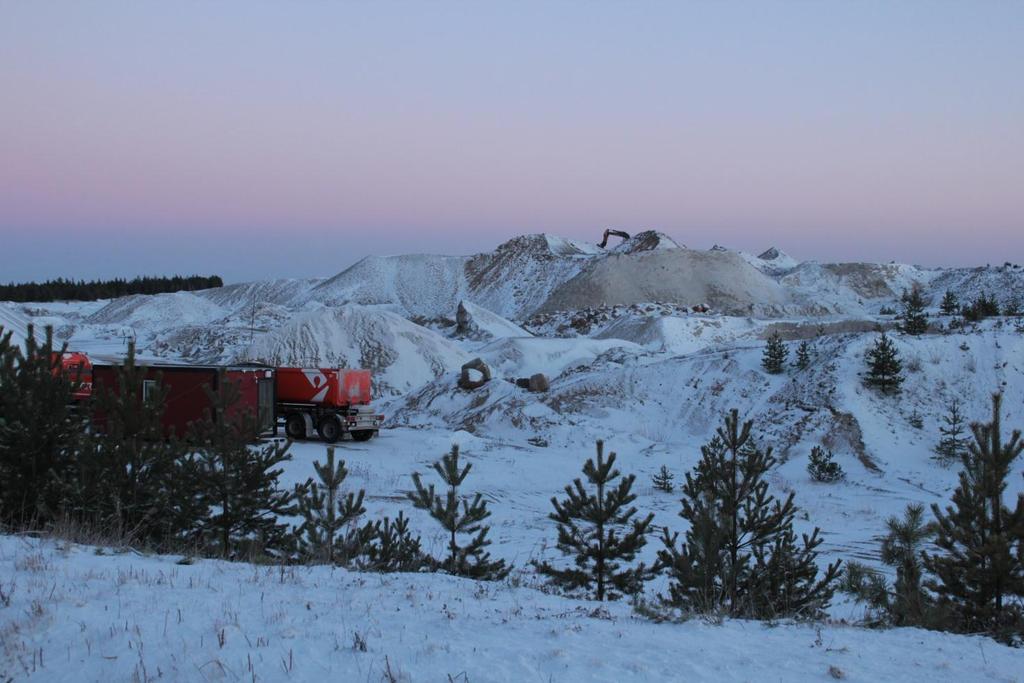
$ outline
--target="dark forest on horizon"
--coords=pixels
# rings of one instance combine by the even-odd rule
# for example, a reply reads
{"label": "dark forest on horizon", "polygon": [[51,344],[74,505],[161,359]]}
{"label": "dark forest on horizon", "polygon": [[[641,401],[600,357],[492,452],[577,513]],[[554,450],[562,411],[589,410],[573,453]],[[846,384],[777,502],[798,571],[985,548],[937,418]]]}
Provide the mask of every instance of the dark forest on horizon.
{"label": "dark forest on horizon", "polygon": [[194,275],[185,277],[176,275],[169,277],[138,276],[130,280],[122,278],[88,281],[59,278],[43,282],[13,283],[5,285],[0,284],[0,301],[27,302],[74,301],[89,301],[119,297],[137,294],[156,294],[200,290],[224,286],[221,276],[204,276]]}

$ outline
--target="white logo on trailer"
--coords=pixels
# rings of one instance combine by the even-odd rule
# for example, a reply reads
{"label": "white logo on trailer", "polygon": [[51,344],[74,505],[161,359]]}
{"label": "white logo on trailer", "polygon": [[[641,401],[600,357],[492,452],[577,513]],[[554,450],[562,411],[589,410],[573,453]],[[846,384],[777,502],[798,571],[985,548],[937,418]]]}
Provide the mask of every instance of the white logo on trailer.
{"label": "white logo on trailer", "polygon": [[329,387],[326,376],[319,369],[304,369],[302,371],[307,380],[313,388],[318,390],[311,400],[313,402],[320,402],[325,397]]}

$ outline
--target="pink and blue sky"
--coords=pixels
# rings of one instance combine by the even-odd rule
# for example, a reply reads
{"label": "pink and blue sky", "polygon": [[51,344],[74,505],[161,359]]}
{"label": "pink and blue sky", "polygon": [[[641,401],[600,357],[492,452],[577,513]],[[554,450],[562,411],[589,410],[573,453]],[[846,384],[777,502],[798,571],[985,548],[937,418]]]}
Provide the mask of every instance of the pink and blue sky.
{"label": "pink and blue sky", "polygon": [[721,244],[756,252],[775,244],[798,258],[968,265],[1024,259],[1024,3],[977,0],[912,2],[275,2],[227,0],[192,2],[0,0],[0,281],[170,273],[219,273],[229,281],[334,274],[366,254],[486,251],[515,234],[546,232],[596,241],[605,227],[660,230],[695,249]]}

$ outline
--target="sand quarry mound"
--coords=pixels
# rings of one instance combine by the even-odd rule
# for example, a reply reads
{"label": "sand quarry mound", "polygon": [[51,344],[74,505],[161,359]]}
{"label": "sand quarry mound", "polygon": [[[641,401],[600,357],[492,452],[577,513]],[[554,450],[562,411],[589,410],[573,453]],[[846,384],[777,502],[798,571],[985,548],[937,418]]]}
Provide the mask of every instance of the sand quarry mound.
{"label": "sand quarry mound", "polygon": [[468,358],[464,352],[444,337],[388,311],[373,307],[347,305],[300,314],[283,327],[260,337],[239,356],[239,360],[258,360],[275,365],[315,367],[359,367],[374,370],[374,396],[403,393],[445,374],[454,374]]}
{"label": "sand quarry mound", "polygon": [[749,264],[738,253],[718,250],[702,251],[678,248],[625,253],[613,253],[602,259],[592,261],[582,272],[553,291],[541,309],[546,312],[657,301],[688,305],[706,304],[718,311],[735,314],[771,314],[781,309],[788,301],[785,291],[779,284]]}

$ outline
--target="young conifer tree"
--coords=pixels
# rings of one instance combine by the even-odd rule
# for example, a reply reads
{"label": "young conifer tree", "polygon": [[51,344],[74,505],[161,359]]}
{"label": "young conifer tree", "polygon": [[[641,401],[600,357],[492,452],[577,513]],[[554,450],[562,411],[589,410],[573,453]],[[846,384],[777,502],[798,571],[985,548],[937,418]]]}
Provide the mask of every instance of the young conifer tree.
{"label": "young conifer tree", "polygon": [[762,366],[767,373],[772,374],[779,374],[783,372],[788,355],[788,350],[782,340],[781,336],[776,329],[769,337],[763,353],[762,362]]}
{"label": "young conifer tree", "polygon": [[551,501],[555,511],[548,516],[557,523],[557,547],[564,554],[573,556],[573,567],[560,568],[546,562],[535,563],[535,567],[555,584],[567,589],[593,590],[595,600],[615,600],[623,594],[635,594],[642,589],[643,582],[652,577],[651,571],[642,563],[635,567],[631,565],[640,549],[646,545],[646,535],[653,520],[653,513],[641,519],[634,518],[638,510],[630,504],[637,498],[631,491],[636,475],[629,475],[614,483],[622,475],[614,466],[617,454],[611,452],[606,460],[603,453],[603,441],[596,442],[596,460],[588,459],[582,469],[592,492],[587,489],[579,478],[565,488],[566,498],[560,501],[554,496]]}
{"label": "young conifer tree", "polygon": [[960,303],[958,298],[954,292],[950,290],[946,290],[940,305],[940,310],[943,315],[949,316],[956,315],[959,311],[960,307]]}
{"label": "young conifer tree", "polygon": [[930,605],[930,599],[923,589],[923,548],[934,532],[934,525],[924,522],[924,507],[918,503],[907,506],[903,519],[891,516],[887,521],[888,532],[881,545],[881,558],[883,563],[895,568],[896,574],[890,611],[895,625],[924,625]]}
{"label": "young conifer tree", "polygon": [[812,448],[808,461],[807,470],[810,475],[815,481],[823,483],[832,483],[842,479],[845,475],[840,465],[834,461],[834,457],[832,452],[820,446],[816,445]]}
{"label": "young conifer tree", "polygon": [[887,520],[888,531],[881,544],[881,558],[883,563],[895,569],[896,577],[894,585],[890,585],[881,573],[856,562],[849,562],[844,573],[842,590],[853,595],[860,602],[865,602],[874,613],[874,621],[896,626],[933,626],[939,624],[939,614],[930,595],[923,588],[924,571],[923,552],[925,545],[934,535],[934,525],[924,521],[924,507],[918,504],[908,505],[902,519],[894,516]]}
{"label": "young conifer tree", "polygon": [[934,449],[937,459],[944,464],[957,463],[961,462],[967,451],[969,440],[965,435],[966,429],[966,422],[961,410],[959,399],[953,398],[947,405],[947,412],[942,419],[944,424],[939,427],[941,439]]}
{"label": "young conifer tree", "polygon": [[366,511],[363,502],[365,495],[364,490],[342,494],[341,487],[349,473],[344,460],[335,462],[335,448],[328,445],[326,463],[314,462],[313,467],[319,481],[309,480],[296,499],[299,514],[304,521],[295,531],[296,538],[300,553],[309,560],[329,564],[345,564],[357,556],[375,532],[372,524],[365,525],[361,528],[353,528],[356,522]]}
{"label": "young conifer tree", "polygon": [[253,436],[257,432],[254,415],[234,413],[232,409],[238,398],[238,387],[221,371],[216,390],[207,390],[211,406],[205,420],[195,425],[190,436],[195,452],[190,462],[199,500],[210,513],[200,522],[196,531],[211,551],[225,557],[237,556],[246,546],[259,554],[269,550],[288,549],[290,545],[287,526],[279,518],[297,513],[296,498],[304,491],[301,485],[292,490],[279,488],[280,465],[292,458],[288,451],[292,442],[250,446]]}
{"label": "young conifer tree", "polygon": [[923,298],[920,286],[916,285],[908,292],[904,292],[902,298],[902,310],[900,316],[900,323],[901,329],[904,333],[915,336],[920,335],[927,331],[928,323],[925,308],[926,304]]}
{"label": "young conifer tree", "polygon": [[811,353],[809,341],[804,340],[798,347],[796,355],[796,365],[798,369],[803,370],[810,366],[811,360]]}
{"label": "young conifer tree", "polygon": [[47,525],[68,513],[76,496],[75,469],[85,428],[83,414],[74,407],[73,394],[79,385],[77,377],[67,376],[62,372],[61,355],[66,349],[66,345],[54,349],[53,330],[47,325],[42,343],[35,338],[34,328],[29,325],[24,345],[14,344],[12,333],[0,331],[0,474],[0,523]]}
{"label": "young conifer tree", "polygon": [[895,393],[899,391],[904,379],[902,375],[902,364],[895,346],[884,332],[877,340],[875,344],[867,353],[868,373],[864,381],[868,386],[875,388],[884,393]]}
{"label": "young conifer tree", "polygon": [[992,420],[988,423],[971,423],[974,443],[969,444],[951,506],[942,511],[938,505],[932,504],[937,526],[935,544],[940,552],[925,554],[925,566],[934,577],[926,586],[937,593],[940,606],[950,610],[955,620],[954,628],[970,632],[982,631],[999,635],[1015,625],[1020,629],[1021,617],[1019,608],[1011,603],[1011,596],[1024,594],[1024,567],[1019,549],[1014,548],[1020,537],[1020,528],[1024,521],[1024,498],[1018,498],[1015,509],[1011,510],[1002,501],[1011,467],[1024,449],[1024,440],[1016,429],[1004,443],[1001,422],[1002,393],[992,396]]}
{"label": "young conifer tree", "polygon": [[[415,491],[407,494],[414,507],[427,511],[449,534],[448,557],[439,565],[450,574],[485,580],[497,580],[505,577],[511,569],[503,560],[490,560],[490,554],[484,549],[492,543],[486,538],[489,528],[481,523],[491,515],[481,493],[476,493],[472,499],[460,496],[459,489],[472,467],[471,462],[460,468],[458,445],[453,445],[451,451],[433,464],[433,468],[448,488],[444,495],[437,493],[433,484],[428,487],[423,486],[419,473],[412,474]],[[465,545],[460,545],[459,535],[471,535]]]}
{"label": "young conifer tree", "polygon": [[760,450],[751,434],[752,422],[740,423],[737,410],[730,411],[714,438],[702,448],[702,457],[684,485],[681,516],[691,524],[683,544],[677,548],[678,535],[664,530],[658,563],[670,577],[668,603],[690,611],[717,612],[758,618],[816,614],[829,603],[840,562],[830,565],[819,580],[816,562],[817,548],[822,542],[817,528],[798,544],[792,523],[797,510],[791,492],[783,502],[770,495],[765,475],[776,462],[770,449]]}
{"label": "young conifer tree", "polygon": [[663,464],[660,469],[656,474],[652,476],[652,483],[655,489],[669,493],[673,492],[674,488],[674,476],[668,468]]}
{"label": "young conifer tree", "polygon": [[422,550],[420,536],[413,536],[409,528],[409,521],[401,511],[394,520],[387,517],[374,523],[374,533],[359,560],[359,568],[367,571],[390,572],[415,572],[434,567],[434,563]]}

